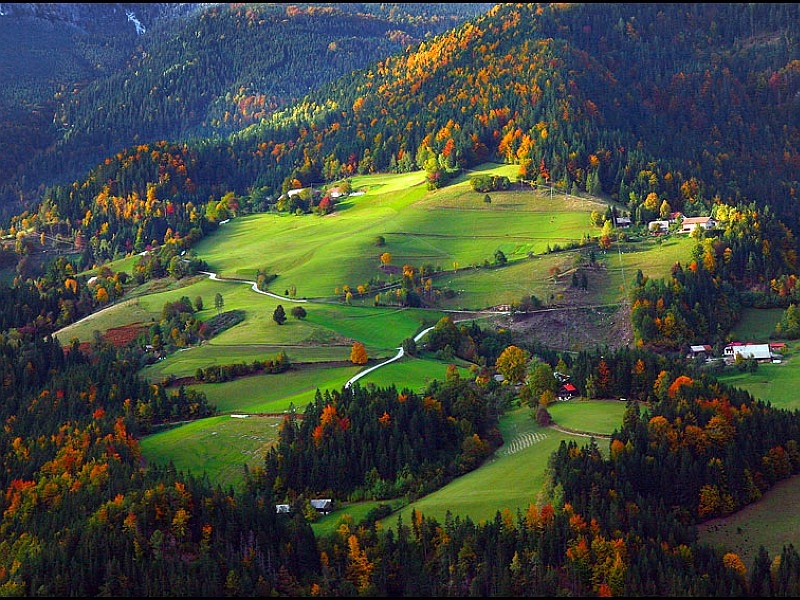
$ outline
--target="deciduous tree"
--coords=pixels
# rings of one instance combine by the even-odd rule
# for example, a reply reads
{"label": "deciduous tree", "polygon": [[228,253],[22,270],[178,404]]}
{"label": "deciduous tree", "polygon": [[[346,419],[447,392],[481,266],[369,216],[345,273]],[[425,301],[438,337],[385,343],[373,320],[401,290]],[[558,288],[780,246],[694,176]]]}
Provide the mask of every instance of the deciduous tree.
{"label": "deciduous tree", "polygon": [[519,383],[523,381],[527,371],[527,367],[530,356],[529,352],[514,345],[510,345],[499,355],[496,361],[495,367],[508,383]]}
{"label": "deciduous tree", "polygon": [[351,362],[356,365],[362,365],[367,363],[368,359],[366,349],[363,343],[357,341],[352,344],[350,358]]}

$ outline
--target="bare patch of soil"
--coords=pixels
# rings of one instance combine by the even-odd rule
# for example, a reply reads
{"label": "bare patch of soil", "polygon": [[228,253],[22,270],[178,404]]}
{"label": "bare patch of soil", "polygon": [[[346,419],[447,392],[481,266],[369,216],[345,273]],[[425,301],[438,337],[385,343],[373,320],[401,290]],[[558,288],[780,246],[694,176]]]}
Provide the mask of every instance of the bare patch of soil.
{"label": "bare patch of soil", "polygon": [[634,339],[627,305],[607,306],[584,306],[577,305],[548,308],[525,314],[515,314],[507,325],[513,333],[521,339],[540,343],[559,351],[573,351],[588,350],[597,347],[607,347],[612,350],[633,345]]}

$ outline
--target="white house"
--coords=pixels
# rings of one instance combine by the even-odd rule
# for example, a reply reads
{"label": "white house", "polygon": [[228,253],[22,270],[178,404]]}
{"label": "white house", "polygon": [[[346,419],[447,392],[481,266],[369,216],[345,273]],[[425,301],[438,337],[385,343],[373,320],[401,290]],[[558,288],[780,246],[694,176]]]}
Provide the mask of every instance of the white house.
{"label": "white house", "polygon": [[703,216],[701,217],[684,217],[682,221],[681,228],[681,233],[690,233],[699,225],[703,231],[707,231],[714,228],[716,225],[716,221],[710,216]]}
{"label": "white house", "polygon": [[323,514],[329,514],[333,509],[333,500],[329,498],[322,498],[320,499],[310,499],[310,505],[319,512]]}
{"label": "white house", "polygon": [[769,344],[738,343],[734,342],[727,345],[724,349],[724,357],[731,361],[735,360],[737,353],[744,359],[752,358],[758,361],[769,361],[772,357],[771,349]]}
{"label": "white house", "polygon": [[287,191],[286,195],[290,198],[296,195],[301,193],[308,188],[294,188],[296,189],[291,189]]}
{"label": "white house", "polygon": [[616,217],[615,222],[616,220],[615,226],[621,228],[627,228],[631,226],[632,222],[631,217]]}

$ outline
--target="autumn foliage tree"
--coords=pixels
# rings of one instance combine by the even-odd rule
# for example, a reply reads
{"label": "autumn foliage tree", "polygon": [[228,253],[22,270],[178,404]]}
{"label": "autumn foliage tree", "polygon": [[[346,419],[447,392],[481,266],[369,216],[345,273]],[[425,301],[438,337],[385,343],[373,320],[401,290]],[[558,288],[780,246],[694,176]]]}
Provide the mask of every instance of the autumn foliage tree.
{"label": "autumn foliage tree", "polygon": [[351,362],[356,365],[365,365],[368,361],[368,356],[364,344],[357,341],[352,344],[351,350],[350,357]]}
{"label": "autumn foliage tree", "polygon": [[495,366],[497,370],[504,378],[504,380],[510,383],[520,383],[524,380],[526,375],[528,362],[530,358],[530,353],[514,345],[510,345],[503,351],[497,359]]}

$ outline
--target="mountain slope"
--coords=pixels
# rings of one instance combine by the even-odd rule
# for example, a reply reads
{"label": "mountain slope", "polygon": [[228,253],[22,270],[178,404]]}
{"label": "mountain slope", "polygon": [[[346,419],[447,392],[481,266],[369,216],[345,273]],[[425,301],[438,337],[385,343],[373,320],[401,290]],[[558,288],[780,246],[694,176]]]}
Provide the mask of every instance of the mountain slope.
{"label": "mountain slope", "polygon": [[[712,303],[709,291],[675,300],[668,292],[671,287],[690,288],[683,273],[656,298],[640,298],[644,304],[673,305],[682,325],[661,342],[674,348],[694,337],[720,336],[735,321],[741,302],[778,303],[789,297],[771,298],[776,288],[789,289],[797,270],[797,224],[794,191],[796,139],[800,133],[796,117],[798,48],[789,24],[797,21],[798,5],[692,5],[609,4],[529,5],[504,4],[437,36],[320,86],[284,110],[259,112],[255,103],[244,102],[242,115],[259,115],[259,122],[230,135],[139,143],[109,156],[74,185],[49,189],[42,206],[12,218],[13,231],[42,230],[88,241],[82,264],[90,266],[177,238],[184,250],[231,213],[270,209],[304,213],[319,209],[316,205],[278,200],[288,189],[336,181],[360,172],[425,170],[434,189],[459,170],[489,159],[518,165],[521,180],[617,200],[614,209],[628,212],[638,232],[646,232],[649,221],[677,211],[690,216],[714,213],[725,236],[697,251],[708,271],[694,282],[721,295],[723,283],[753,296]],[[147,137],[156,136],[171,117],[176,129],[210,126],[182,110],[178,89],[201,92],[200,73],[226,73],[196,46],[182,47],[190,38],[178,37],[180,44],[161,57],[142,56],[133,72],[154,72],[158,86],[140,89],[136,106],[118,94],[114,109],[133,123],[157,113]],[[207,10],[197,21],[206,38],[216,38],[229,55],[241,57],[238,73],[252,73],[239,41],[276,13],[238,7]],[[319,32],[315,13],[348,22],[352,15],[315,7],[286,16],[292,31]],[[91,124],[75,130],[68,147],[97,150],[83,132],[115,128],[96,110]],[[662,316],[637,312],[636,328],[653,331]],[[64,153],[47,156],[50,173],[69,168]],[[299,61],[298,35],[291,36],[284,51]],[[381,38],[387,22],[370,20]],[[118,87],[138,88],[141,82],[125,79]],[[175,56],[194,57],[182,64]]]}
{"label": "mountain slope", "polygon": [[[16,174],[18,178],[0,187],[0,205],[36,195],[37,184],[65,183],[65,177],[77,177],[109,155],[133,144],[201,135],[220,136],[254,122],[327,81],[364,66],[488,8],[490,4],[439,4],[417,5],[389,4],[162,4],[21,4],[7,10],[0,21],[0,48],[21,58],[0,66],[0,81],[14,82],[0,94],[0,106],[8,106],[12,118],[0,125],[0,137],[11,150],[0,162],[2,180]],[[144,31],[134,28],[140,22]]]}

